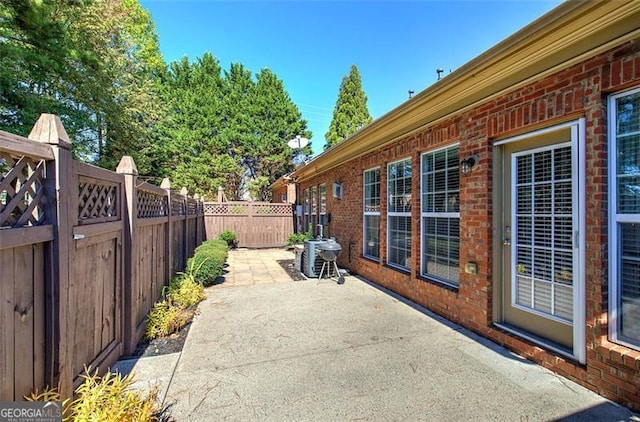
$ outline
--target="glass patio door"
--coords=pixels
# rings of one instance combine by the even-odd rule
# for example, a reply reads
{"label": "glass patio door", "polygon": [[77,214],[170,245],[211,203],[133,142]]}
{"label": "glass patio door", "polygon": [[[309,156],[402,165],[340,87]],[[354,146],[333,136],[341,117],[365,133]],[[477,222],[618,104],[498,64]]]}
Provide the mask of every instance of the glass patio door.
{"label": "glass patio door", "polygon": [[580,197],[577,131],[570,125],[564,129],[527,137],[517,142],[505,144],[503,148],[503,216],[502,239],[503,248],[502,307],[502,322],[523,332],[535,339],[575,356],[576,341],[574,321],[583,315],[581,258],[583,254],[583,243],[580,239]]}

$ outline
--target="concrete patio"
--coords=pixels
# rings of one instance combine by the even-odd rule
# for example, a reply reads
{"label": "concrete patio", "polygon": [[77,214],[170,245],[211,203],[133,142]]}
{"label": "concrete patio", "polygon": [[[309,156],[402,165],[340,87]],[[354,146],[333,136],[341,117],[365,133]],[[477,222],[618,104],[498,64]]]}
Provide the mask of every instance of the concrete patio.
{"label": "concrete patio", "polygon": [[177,421],[231,420],[236,421],[333,421],[346,420],[373,421],[409,420],[442,421],[549,421],[640,421],[629,411],[496,345],[356,277],[349,276],[343,286],[329,280],[292,281],[275,260],[294,258],[290,252],[279,250],[236,250],[231,252],[225,283],[208,288],[208,297],[200,306],[182,353],[119,363],[122,371],[134,370],[141,388],[159,382],[166,403]]}

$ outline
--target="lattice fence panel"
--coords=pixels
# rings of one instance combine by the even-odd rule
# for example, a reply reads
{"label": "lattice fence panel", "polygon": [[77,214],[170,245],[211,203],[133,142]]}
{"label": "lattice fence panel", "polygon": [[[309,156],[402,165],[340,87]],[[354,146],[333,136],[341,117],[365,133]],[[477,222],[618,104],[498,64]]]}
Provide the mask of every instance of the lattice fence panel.
{"label": "lattice fence panel", "polygon": [[259,204],[253,206],[254,214],[259,215],[292,215],[292,204]]}
{"label": "lattice fence panel", "polygon": [[167,196],[153,192],[137,189],[137,218],[147,218],[164,217],[168,215],[168,205]]}
{"label": "lattice fence panel", "polygon": [[43,204],[45,198],[43,184],[45,177],[45,162],[41,160],[34,160],[25,156],[19,158],[0,153],[0,198],[0,228],[15,228],[40,225],[46,222]]}
{"label": "lattice fence panel", "polygon": [[249,215],[249,204],[219,203],[204,203],[205,211],[205,215]]}
{"label": "lattice fence panel", "polygon": [[94,221],[96,222],[101,221],[115,220],[119,218],[119,206],[118,202],[119,194],[119,184],[93,179],[88,179],[81,178],[79,183],[78,210],[78,219],[83,222]]}
{"label": "lattice fence panel", "polygon": [[221,215],[238,216],[249,215],[272,216],[287,216],[292,214],[292,205],[290,204],[253,203],[240,203],[227,202],[223,203],[204,203],[204,211],[205,215]]}
{"label": "lattice fence panel", "polygon": [[186,215],[186,209],[184,201],[181,197],[172,197],[171,202],[171,215],[174,216],[181,216]]}

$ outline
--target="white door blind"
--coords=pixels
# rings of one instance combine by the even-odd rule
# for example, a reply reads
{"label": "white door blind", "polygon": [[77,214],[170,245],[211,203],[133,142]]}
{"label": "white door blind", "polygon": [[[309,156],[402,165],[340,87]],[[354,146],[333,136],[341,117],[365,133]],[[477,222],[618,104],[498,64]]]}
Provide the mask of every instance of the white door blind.
{"label": "white door blind", "polygon": [[555,146],[544,150],[515,156],[515,197],[514,264],[515,300],[517,304],[571,322],[573,315],[573,214],[572,155],[571,146]]}

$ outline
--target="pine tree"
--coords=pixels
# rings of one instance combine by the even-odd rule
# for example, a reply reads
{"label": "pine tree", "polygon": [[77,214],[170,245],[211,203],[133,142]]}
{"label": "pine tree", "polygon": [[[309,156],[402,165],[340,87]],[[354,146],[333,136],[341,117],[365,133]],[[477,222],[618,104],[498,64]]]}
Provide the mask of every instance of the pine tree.
{"label": "pine tree", "polygon": [[[251,148],[246,156],[245,162],[253,180],[253,197],[259,200],[270,200],[270,193],[268,186],[274,182],[281,176],[294,170],[291,148],[287,145],[286,141],[298,135],[310,138],[312,133],[307,130],[307,124],[298,108],[293,102],[286,91],[283,83],[270,69],[263,69],[256,76],[257,81],[254,87],[254,93],[252,97],[254,118],[253,132],[257,137],[257,142],[253,143]],[[311,149],[309,145],[301,152],[311,154]]]}
{"label": "pine tree", "polygon": [[357,66],[352,65],[349,75],[343,77],[340,87],[337,100],[329,130],[325,135],[326,143],[324,148],[326,149],[342,141],[373,120],[366,106],[367,98],[362,88],[361,79]]}
{"label": "pine tree", "polygon": [[215,198],[219,186],[223,186],[235,192],[242,175],[239,160],[224,138],[223,132],[226,121],[224,103],[225,84],[218,61],[210,53],[205,53],[201,59],[191,63],[186,57],[179,61],[172,63],[164,85],[164,96],[170,111],[167,121],[161,128],[161,139],[167,168],[171,168],[169,175],[175,187],[186,186],[191,193],[198,193],[208,199]]}

